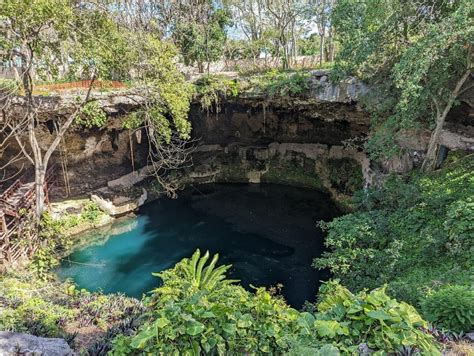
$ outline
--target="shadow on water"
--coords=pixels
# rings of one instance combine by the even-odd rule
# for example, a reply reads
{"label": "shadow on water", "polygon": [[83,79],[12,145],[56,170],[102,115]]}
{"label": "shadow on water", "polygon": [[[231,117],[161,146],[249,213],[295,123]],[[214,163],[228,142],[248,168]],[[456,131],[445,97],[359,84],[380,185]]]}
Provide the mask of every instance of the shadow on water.
{"label": "shadow on water", "polygon": [[[314,300],[320,281],[327,278],[327,272],[314,270],[311,265],[313,259],[323,252],[323,233],[315,224],[320,220],[329,220],[339,213],[326,194],[308,189],[274,185],[206,185],[184,190],[176,200],[162,199],[144,206],[136,219],[122,221],[113,225],[111,231],[101,233],[100,238],[93,244],[76,251],[62,263],[58,273],[62,278],[73,278],[79,286],[91,290],[101,289],[105,292],[120,292],[137,297],[159,285],[160,279],[151,276],[151,272],[157,272],[171,267],[184,257],[189,257],[197,248],[220,254],[220,263],[233,264],[229,277],[239,279],[244,286],[270,286],[283,283],[283,294],[291,305],[299,308],[305,300]],[[86,238],[93,239],[93,234]]]}

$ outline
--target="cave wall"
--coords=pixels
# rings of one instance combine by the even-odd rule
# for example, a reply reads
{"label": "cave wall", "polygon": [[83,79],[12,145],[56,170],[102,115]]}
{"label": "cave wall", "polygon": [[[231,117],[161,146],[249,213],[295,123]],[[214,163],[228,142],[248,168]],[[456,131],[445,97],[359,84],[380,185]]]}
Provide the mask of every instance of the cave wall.
{"label": "cave wall", "polygon": [[370,122],[367,115],[355,103],[308,103],[295,101],[291,102],[238,100],[222,102],[220,112],[203,112],[198,105],[193,105],[190,114],[193,130],[193,136],[200,139],[206,144],[229,144],[233,143],[252,144],[266,144],[274,142],[317,143],[332,145],[341,145],[343,141],[349,138],[367,134]]}
{"label": "cave wall", "polygon": [[[345,143],[351,139],[365,137],[369,134],[370,117],[358,104],[359,96],[369,90],[361,83],[352,77],[338,84],[331,83],[323,72],[314,71],[310,91],[298,97],[270,97],[263,93],[242,93],[237,97],[222,100],[219,111],[206,112],[196,103],[191,106],[190,117],[193,129],[192,135],[197,141],[192,166],[176,173],[177,179],[184,183],[217,182],[269,182],[308,186],[328,191],[338,200],[343,201],[356,189],[365,184],[376,184],[380,178],[380,173],[407,172],[422,160],[429,138],[429,132],[423,131],[402,133],[398,139],[400,145],[405,148],[406,154],[386,162],[379,162],[375,169],[361,148],[349,148]],[[72,195],[86,194],[95,189],[106,186],[108,182],[145,165],[148,147],[144,135],[137,136],[123,129],[122,123],[125,116],[139,107],[142,96],[136,93],[94,93],[93,97],[108,115],[106,127],[89,129],[75,125],[66,135],[63,146],[67,159],[67,169]],[[453,109],[440,136],[440,143],[451,149],[474,150],[474,128],[472,124],[473,110],[469,105],[462,103]],[[53,138],[53,121],[62,122],[74,108],[75,95],[57,97],[37,97],[40,122],[36,129],[42,142],[49,143]],[[2,153],[1,160],[5,162],[19,152],[19,148],[13,140]],[[64,196],[64,181],[60,178],[52,194],[58,197]],[[17,115],[24,115],[24,105],[19,97],[14,106]],[[52,162],[62,164],[61,153],[55,152]],[[15,170],[28,162],[24,160],[16,162]]]}
{"label": "cave wall", "polygon": [[186,183],[233,182],[242,182],[257,183],[263,182],[295,185],[309,187],[328,191],[336,200],[343,202],[366,182],[373,181],[373,176],[368,158],[362,150],[344,148],[344,141],[357,137],[363,137],[368,134],[370,121],[368,114],[361,110],[355,102],[321,102],[298,100],[263,100],[236,99],[223,102],[219,113],[202,111],[196,104],[192,108],[190,116],[193,127],[193,137],[199,140],[193,158],[193,166],[185,171],[181,177]]}

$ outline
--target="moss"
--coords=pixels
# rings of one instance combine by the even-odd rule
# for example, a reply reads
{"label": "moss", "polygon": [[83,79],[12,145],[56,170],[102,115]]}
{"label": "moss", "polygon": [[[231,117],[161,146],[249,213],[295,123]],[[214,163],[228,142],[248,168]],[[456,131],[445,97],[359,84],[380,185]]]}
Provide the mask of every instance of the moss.
{"label": "moss", "polygon": [[309,164],[302,165],[296,161],[283,161],[271,160],[269,164],[269,169],[262,177],[262,182],[282,184],[287,184],[317,189],[322,189],[324,188],[321,181]]}
{"label": "moss", "polygon": [[330,183],[338,192],[347,195],[353,195],[358,190],[362,188],[363,180],[362,170],[360,164],[356,160],[349,158],[343,158],[339,159],[329,159],[327,164]]}
{"label": "moss", "polygon": [[219,175],[219,180],[223,182],[236,183],[240,183],[248,181],[247,175],[248,169],[240,164],[231,164],[229,165],[222,166],[221,171]]}

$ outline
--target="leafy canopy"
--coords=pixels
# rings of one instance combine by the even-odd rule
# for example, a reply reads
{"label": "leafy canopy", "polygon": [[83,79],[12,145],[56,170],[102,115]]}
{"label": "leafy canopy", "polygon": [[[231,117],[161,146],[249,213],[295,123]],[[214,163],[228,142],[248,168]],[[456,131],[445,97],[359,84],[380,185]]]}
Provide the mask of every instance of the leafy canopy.
{"label": "leafy canopy", "polygon": [[421,127],[433,127],[436,118],[440,116],[449,101],[457,80],[468,70],[473,70],[469,59],[472,55],[471,49],[474,38],[474,26],[472,22],[474,11],[474,4],[470,0],[420,2],[416,1],[388,0],[339,0],[332,16],[338,39],[341,44],[341,51],[337,58],[335,70],[337,76],[354,74],[372,83],[375,87],[374,94],[377,98],[370,101],[368,108],[374,115],[374,134],[367,147],[373,158],[389,158],[400,151],[396,143],[397,135],[408,129],[415,129]]}
{"label": "leafy canopy", "polygon": [[[145,118],[150,119],[154,126],[157,139],[169,142],[172,132],[177,132],[182,139],[190,138],[191,125],[188,119],[189,104],[192,96],[192,86],[186,82],[183,75],[178,69],[174,59],[178,53],[176,47],[170,43],[159,39],[153,34],[120,26],[105,8],[92,3],[49,0],[5,0],[0,8],[0,20],[6,21],[12,30],[6,30],[0,41],[0,55],[2,60],[17,63],[28,63],[31,49],[32,63],[35,73],[45,80],[54,80],[60,78],[72,79],[97,78],[126,80],[133,79],[133,84],[141,89],[140,94],[146,98],[146,109],[132,115],[125,126],[129,128],[139,128],[145,123]],[[77,123],[87,126],[97,126],[104,122],[104,118],[92,105],[83,109],[82,116],[78,118]],[[93,120],[86,120],[87,113],[94,111]],[[66,69],[66,73],[59,73],[60,68]]]}
{"label": "leafy canopy", "polygon": [[203,11],[202,17],[198,19],[179,19],[172,30],[175,42],[180,49],[185,65],[191,65],[197,63],[202,73],[203,69],[203,63],[209,63],[220,59],[223,52],[227,36],[225,27],[230,23],[229,13],[223,9],[216,8],[214,3],[205,1],[199,7],[203,10],[189,9],[189,11]]}
{"label": "leafy canopy", "polygon": [[32,60],[37,74],[44,79],[53,79],[59,76],[59,67],[69,67],[69,76],[80,77],[86,73],[88,78],[92,69],[99,76],[108,77],[110,72],[120,67],[120,59],[124,41],[113,20],[97,7],[91,6],[82,6],[81,2],[74,3],[64,0],[4,0],[0,9],[0,19],[7,22],[12,31],[5,30],[4,37],[0,42],[0,46],[3,60],[25,63]]}

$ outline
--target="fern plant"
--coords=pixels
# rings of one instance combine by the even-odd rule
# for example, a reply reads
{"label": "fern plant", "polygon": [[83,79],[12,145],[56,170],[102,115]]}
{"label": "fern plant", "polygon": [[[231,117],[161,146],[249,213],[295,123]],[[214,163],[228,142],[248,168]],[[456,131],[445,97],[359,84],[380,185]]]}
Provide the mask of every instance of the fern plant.
{"label": "fern plant", "polygon": [[216,254],[212,257],[210,264],[206,264],[210,257],[209,250],[202,257],[198,248],[194,253],[191,258],[186,258],[177,264],[175,269],[165,271],[158,273],[153,273],[154,276],[160,277],[169,288],[159,288],[153,291],[167,294],[168,289],[183,291],[209,291],[237,282],[237,280],[226,279],[226,273],[231,267],[231,265],[223,265],[215,267],[220,255]]}
{"label": "fern plant", "polygon": [[215,254],[207,267],[204,267],[210,256],[208,250],[202,257],[199,249],[198,248],[192,256],[184,270],[187,278],[194,288],[211,290],[220,282],[227,284],[235,282],[231,280],[226,280],[226,271],[232,266],[228,265],[222,265],[216,268],[216,265],[219,255]]}

